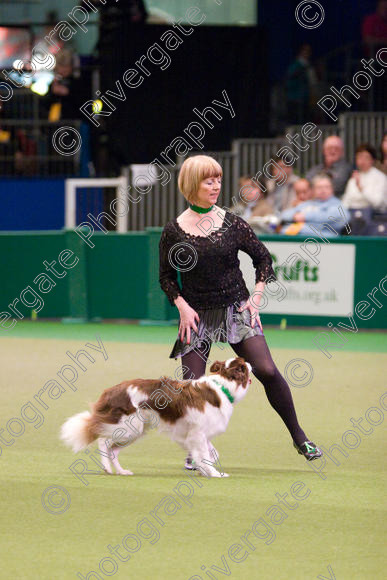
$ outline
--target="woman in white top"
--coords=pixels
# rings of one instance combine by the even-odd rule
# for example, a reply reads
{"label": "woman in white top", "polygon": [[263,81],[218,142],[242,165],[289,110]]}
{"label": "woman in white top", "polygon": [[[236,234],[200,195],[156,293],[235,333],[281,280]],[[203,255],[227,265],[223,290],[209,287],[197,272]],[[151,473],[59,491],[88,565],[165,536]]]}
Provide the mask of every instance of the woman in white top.
{"label": "woman in white top", "polygon": [[342,202],[344,206],[350,209],[360,209],[370,207],[376,210],[384,210],[387,205],[387,178],[385,174],[374,166],[376,159],[376,151],[370,144],[362,144],[357,147],[356,152],[356,164],[357,170],[354,171],[346,187]]}
{"label": "woman in white top", "polygon": [[381,142],[380,151],[380,161],[377,161],[375,165],[377,169],[378,169],[387,175],[387,131],[385,131],[382,138]]}

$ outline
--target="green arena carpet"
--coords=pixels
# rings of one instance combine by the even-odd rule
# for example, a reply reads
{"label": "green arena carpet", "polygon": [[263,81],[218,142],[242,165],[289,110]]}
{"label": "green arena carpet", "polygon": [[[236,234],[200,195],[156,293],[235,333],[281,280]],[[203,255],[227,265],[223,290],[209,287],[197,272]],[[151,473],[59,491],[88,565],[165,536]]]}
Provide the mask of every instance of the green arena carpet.
{"label": "green arena carpet", "polygon": [[[21,580],[95,578],[178,580],[220,579],[226,576],[240,580],[331,579],[344,580],[380,580],[385,577],[386,472],[384,450],[387,398],[380,399],[385,392],[386,334],[360,332],[350,336],[348,342],[328,359],[312,343],[317,330],[266,330],[267,340],[281,373],[292,359],[307,360],[314,373],[305,387],[291,386],[299,419],[311,439],[333,453],[326,453],[323,460],[307,463],[293,448],[287,430],[266,399],[262,385],[253,377],[248,396],[238,404],[225,434],[214,440],[223,470],[230,474],[228,479],[195,479],[183,470],[184,452],[174,443],[154,432],[121,452],[120,462],[135,473],[132,477],[102,475],[90,456],[97,457],[94,447],[75,456],[58,438],[59,428],[66,418],[85,409],[100,396],[102,389],[132,377],[157,378],[162,374],[174,375],[179,363],[168,357],[176,335],[176,327],[100,324],[35,323],[22,323],[0,338],[1,377],[0,381],[1,511],[2,521],[0,578]],[[67,352],[74,354],[84,348],[93,356],[94,364],[84,358],[85,372],[80,369],[72,390],[68,384],[55,400],[42,391],[65,365],[73,364]],[[210,360],[223,360],[234,354],[230,347],[212,346]],[[91,473],[77,477],[69,468],[80,458]],[[108,357],[84,345],[97,345],[98,334]]]}

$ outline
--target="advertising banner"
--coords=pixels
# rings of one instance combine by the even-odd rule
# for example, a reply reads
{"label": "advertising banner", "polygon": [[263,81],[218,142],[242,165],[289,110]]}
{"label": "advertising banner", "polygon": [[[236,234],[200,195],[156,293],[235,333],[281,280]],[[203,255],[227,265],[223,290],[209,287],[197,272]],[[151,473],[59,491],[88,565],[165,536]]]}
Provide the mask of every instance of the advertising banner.
{"label": "advertising banner", "polygon": [[[269,292],[271,284],[265,291],[268,300],[262,300],[262,312],[274,314],[289,314],[323,316],[346,316],[353,312],[354,302],[355,244],[324,244],[319,254],[312,258],[307,256],[300,248],[300,244],[289,242],[265,242],[265,246],[269,249],[273,260],[273,268],[280,286],[276,292]],[[248,290],[253,294],[255,286],[255,273],[251,258],[243,252],[239,252],[240,265]]]}

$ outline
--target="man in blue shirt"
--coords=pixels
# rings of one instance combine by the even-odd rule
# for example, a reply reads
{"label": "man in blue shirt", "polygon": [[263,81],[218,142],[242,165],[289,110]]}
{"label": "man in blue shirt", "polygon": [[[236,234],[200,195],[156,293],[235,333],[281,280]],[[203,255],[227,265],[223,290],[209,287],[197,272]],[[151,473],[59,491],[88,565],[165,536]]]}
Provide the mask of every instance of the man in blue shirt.
{"label": "man in blue shirt", "polygon": [[285,224],[281,229],[281,233],[292,235],[300,235],[309,236],[315,233],[321,233],[326,237],[331,237],[339,234],[350,217],[348,211],[342,207],[339,199],[334,196],[334,192],[332,180],[327,174],[321,173],[312,178],[313,198],[294,207],[286,210],[281,213],[280,218],[281,222]]}

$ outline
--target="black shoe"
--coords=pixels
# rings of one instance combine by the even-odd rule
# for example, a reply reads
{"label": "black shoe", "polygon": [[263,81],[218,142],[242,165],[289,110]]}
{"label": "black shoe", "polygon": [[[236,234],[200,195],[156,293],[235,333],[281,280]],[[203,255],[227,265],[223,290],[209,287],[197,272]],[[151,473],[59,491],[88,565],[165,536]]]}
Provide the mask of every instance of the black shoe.
{"label": "black shoe", "polygon": [[293,442],[294,446],[297,450],[299,454],[303,455],[308,461],[311,461],[321,457],[323,454],[322,452],[313,442],[309,441],[305,441],[302,445],[298,446],[297,444]]}
{"label": "black shoe", "polygon": [[194,462],[191,455],[189,454],[186,458],[185,462],[185,466],[184,466],[186,470],[194,470],[198,469],[194,466]]}

